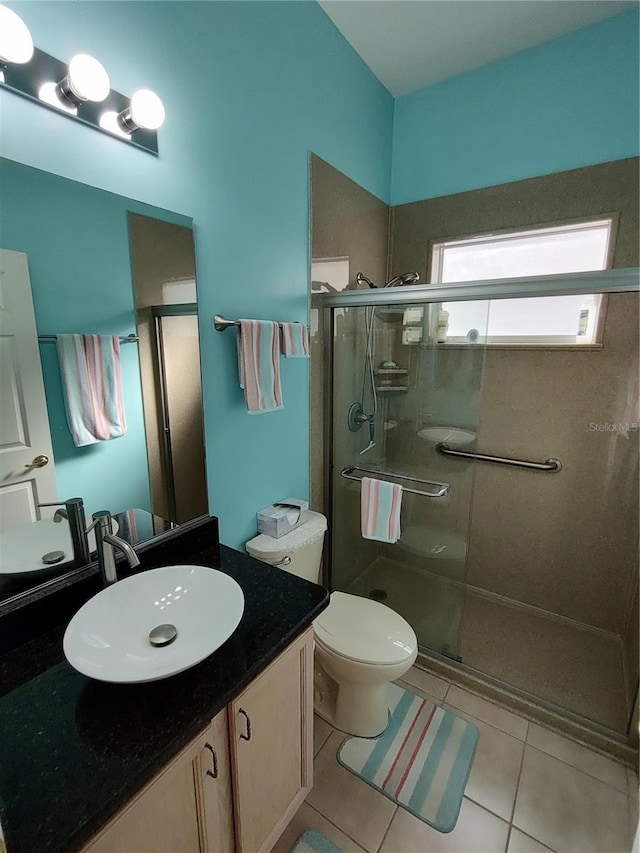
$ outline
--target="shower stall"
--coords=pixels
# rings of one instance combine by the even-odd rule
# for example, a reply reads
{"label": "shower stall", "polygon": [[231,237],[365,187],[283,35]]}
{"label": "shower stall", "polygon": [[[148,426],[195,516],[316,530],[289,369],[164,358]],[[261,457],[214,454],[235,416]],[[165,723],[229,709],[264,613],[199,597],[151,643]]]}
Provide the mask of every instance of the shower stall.
{"label": "shower stall", "polygon": [[[382,601],[404,616],[415,630],[422,654],[606,737],[626,743],[638,691],[638,271],[629,269],[534,278],[344,291],[319,297],[325,358],[325,498],[330,530],[327,576],[329,587]],[[504,343],[491,336],[491,319],[506,298],[535,326],[542,312],[553,318],[569,296],[599,306],[600,322],[590,341],[537,335],[535,327],[525,344]],[[401,538],[395,545],[365,539],[360,534],[360,484],[364,475],[402,484]]]}

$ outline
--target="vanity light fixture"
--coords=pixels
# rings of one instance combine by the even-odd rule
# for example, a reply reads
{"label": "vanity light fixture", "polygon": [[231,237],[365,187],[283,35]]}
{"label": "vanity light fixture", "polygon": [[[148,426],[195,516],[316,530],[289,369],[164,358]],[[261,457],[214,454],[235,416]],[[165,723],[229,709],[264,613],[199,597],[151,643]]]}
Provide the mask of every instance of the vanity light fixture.
{"label": "vanity light fixture", "polygon": [[98,60],[86,53],[79,53],[67,64],[35,47],[27,26],[17,14],[0,3],[0,87],[25,97],[37,103],[125,141],[129,144],[154,154],[158,153],[157,132],[165,117],[164,107],[159,97],[149,89],[140,89],[130,98],[112,89],[107,71]]}

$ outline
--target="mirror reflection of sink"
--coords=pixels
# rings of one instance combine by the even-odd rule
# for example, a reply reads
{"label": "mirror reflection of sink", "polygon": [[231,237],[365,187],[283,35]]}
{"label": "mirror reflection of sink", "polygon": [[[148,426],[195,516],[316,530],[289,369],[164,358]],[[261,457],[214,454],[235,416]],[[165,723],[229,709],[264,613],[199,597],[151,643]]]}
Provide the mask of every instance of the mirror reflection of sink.
{"label": "mirror reflection of sink", "polygon": [[423,439],[436,444],[442,443],[454,448],[458,448],[472,443],[477,438],[473,432],[455,427],[440,426],[423,428],[417,432],[418,436]]}
{"label": "mirror reflection of sink", "polygon": [[[73,560],[73,547],[68,522],[63,519],[59,524],[50,519],[43,519],[31,524],[25,525],[0,533],[0,577],[23,576],[27,574],[37,574],[55,571]],[[52,564],[43,563],[42,557],[55,551],[64,553],[64,557]],[[88,536],[89,548],[92,553],[96,551],[95,533],[91,531]],[[117,535],[119,527],[114,518],[112,522],[113,533]]]}
{"label": "mirror reflection of sink", "polygon": [[136,683],[158,680],[188,669],[208,657],[228,639],[238,626],[244,610],[244,595],[238,583],[223,572],[202,566],[176,565],[144,571],[115,583],[95,595],[76,613],[66,629],[63,645],[66,658],[73,667],[83,674],[101,681],[124,683]]}

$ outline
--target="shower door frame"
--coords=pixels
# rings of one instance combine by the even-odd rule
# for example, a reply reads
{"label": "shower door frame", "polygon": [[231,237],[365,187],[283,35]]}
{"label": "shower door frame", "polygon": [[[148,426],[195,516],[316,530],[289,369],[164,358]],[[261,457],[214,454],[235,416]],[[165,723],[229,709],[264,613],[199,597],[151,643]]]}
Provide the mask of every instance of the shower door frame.
{"label": "shower door frame", "polygon": [[[322,312],[322,328],[324,359],[324,432],[325,454],[324,490],[328,521],[328,528],[325,540],[324,581],[328,589],[332,590],[334,435],[334,355],[334,310],[338,308],[377,307],[392,305],[427,305],[432,303],[591,294],[640,293],[640,267],[554,275],[452,283],[445,285],[414,285],[385,289],[353,290],[314,295],[318,309]],[[444,665],[466,673],[526,701],[532,696],[481,671],[457,662],[435,651],[419,647],[419,652]],[[537,697],[532,697],[544,707],[584,729],[585,718]],[[589,721],[591,731],[607,740],[622,741],[625,737]]]}
{"label": "shower door frame", "polygon": [[191,316],[198,316],[197,303],[193,302],[151,306],[154,339],[153,343],[156,392],[158,403],[158,409],[157,413],[159,430],[161,435],[161,460],[164,471],[166,487],[166,498],[171,521],[176,522],[177,509],[174,462],[171,440],[171,429],[169,407],[169,396],[167,384],[163,326],[162,322],[164,318]]}

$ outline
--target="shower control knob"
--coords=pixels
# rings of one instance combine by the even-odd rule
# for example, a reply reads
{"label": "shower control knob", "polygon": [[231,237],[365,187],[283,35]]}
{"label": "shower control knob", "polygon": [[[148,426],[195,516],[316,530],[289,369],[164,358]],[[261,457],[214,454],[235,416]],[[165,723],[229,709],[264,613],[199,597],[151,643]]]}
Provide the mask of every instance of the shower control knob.
{"label": "shower control knob", "polygon": [[360,403],[354,402],[350,407],[348,413],[348,426],[350,431],[355,432],[359,431],[363,424],[371,422],[372,416],[366,414],[363,409]]}

